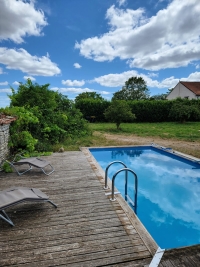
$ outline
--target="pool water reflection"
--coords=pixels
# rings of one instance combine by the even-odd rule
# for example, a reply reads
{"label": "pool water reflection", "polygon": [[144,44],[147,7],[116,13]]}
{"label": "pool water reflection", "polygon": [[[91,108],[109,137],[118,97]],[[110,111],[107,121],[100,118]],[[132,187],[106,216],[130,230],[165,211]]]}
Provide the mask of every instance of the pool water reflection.
{"label": "pool water reflection", "polygon": [[[138,198],[137,215],[159,246],[163,248],[172,248],[196,244],[200,243],[200,164],[190,161],[152,147],[134,147],[130,148],[117,148],[95,149],[89,149],[101,167],[105,170],[109,163],[116,160],[122,161],[138,175]],[[118,175],[115,180],[115,185],[124,197],[124,173]],[[134,178],[129,174],[128,185],[128,194],[133,200],[134,192]],[[110,167],[108,174],[110,178],[123,166],[119,164],[115,164]]]}

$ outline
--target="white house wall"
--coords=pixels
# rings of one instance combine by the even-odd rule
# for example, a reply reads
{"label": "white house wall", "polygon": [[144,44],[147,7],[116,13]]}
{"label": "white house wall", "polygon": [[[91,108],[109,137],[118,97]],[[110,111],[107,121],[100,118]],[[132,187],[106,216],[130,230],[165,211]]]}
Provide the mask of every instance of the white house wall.
{"label": "white house wall", "polygon": [[189,99],[197,99],[196,95],[191,91],[185,87],[185,86],[180,83],[178,83],[174,88],[173,90],[167,97],[168,100],[176,99],[178,97],[185,98],[187,97]]}

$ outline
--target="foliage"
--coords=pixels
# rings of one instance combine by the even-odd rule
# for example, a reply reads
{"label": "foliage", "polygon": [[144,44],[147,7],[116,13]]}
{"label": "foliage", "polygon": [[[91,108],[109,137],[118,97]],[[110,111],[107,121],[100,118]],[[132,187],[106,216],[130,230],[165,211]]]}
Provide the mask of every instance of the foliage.
{"label": "foliage", "polygon": [[193,104],[191,106],[192,102],[185,99],[178,98],[176,101],[174,101],[169,113],[169,117],[174,120],[182,122],[182,123],[187,121],[191,119],[192,118],[196,120],[199,120],[200,118],[200,110],[198,106]]}
{"label": "foliage", "polygon": [[2,165],[1,167],[4,172],[7,173],[12,173],[13,172],[12,168],[9,163],[5,161]]}
{"label": "foliage", "polygon": [[[48,89],[49,84],[42,85],[34,84],[29,78],[25,84],[20,83],[17,93],[12,87],[12,95],[10,96],[11,102],[10,106],[15,108],[19,107],[23,107],[26,112],[30,112],[37,120],[37,124],[33,123],[27,125],[21,124],[21,120],[17,120],[16,123],[19,124],[22,137],[21,142],[21,146],[25,146],[26,150],[31,151],[35,149],[39,151],[50,151],[52,145],[60,142],[69,136],[80,136],[85,135],[89,132],[86,121],[82,117],[80,111],[75,108],[74,103],[65,96],[57,92],[52,91]],[[11,124],[12,140],[15,140],[16,135],[12,129],[14,124]],[[39,142],[30,142],[30,138],[31,136]],[[19,143],[14,145],[19,148]]]}
{"label": "foliage", "polygon": [[76,104],[79,100],[86,99],[101,100],[103,101],[104,100],[102,96],[99,94],[95,92],[84,92],[82,93],[77,96],[76,95],[75,102]]}
{"label": "foliage", "polygon": [[33,151],[37,142],[37,138],[34,138],[34,137],[29,130],[32,126],[38,125],[38,118],[32,113],[30,108],[30,110],[28,110],[23,107],[16,107],[8,108],[8,107],[4,109],[0,109],[0,112],[2,112],[6,115],[17,116],[17,120],[13,122],[12,123],[10,127],[10,135],[9,146],[11,150],[12,154],[13,153],[17,150],[24,150]]}
{"label": "foliage", "polygon": [[112,100],[135,100],[148,99],[149,97],[149,91],[147,87],[146,83],[142,77],[131,77],[125,82],[125,86],[122,87],[122,89],[113,94],[113,96]]}
{"label": "foliage", "polygon": [[91,117],[96,119],[94,120],[100,122],[102,121],[105,121],[104,113],[110,104],[110,102],[105,100],[97,99],[79,99],[81,100],[77,101],[75,105],[77,109],[79,109],[83,115],[83,117],[89,121],[91,121]]}
{"label": "foliage", "polygon": [[[198,116],[198,112],[194,111],[200,109],[200,100],[190,100],[186,99],[176,100],[155,100],[147,99],[145,100],[133,100],[127,101],[132,111],[136,117],[136,122],[158,122],[177,121],[177,118],[173,117],[174,116],[169,116],[170,110],[172,106],[175,102],[180,102],[189,106],[192,106],[190,120],[193,121],[197,121],[199,120]],[[107,121],[104,115],[105,111],[111,104],[111,102],[105,100],[103,101],[87,99],[83,99],[77,102],[75,107],[79,108],[85,118],[89,120],[91,116],[95,116],[97,122],[105,122]]]}
{"label": "foliage", "polygon": [[119,129],[120,124],[123,122],[128,121],[132,121],[135,119],[135,115],[131,112],[131,110],[129,106],[125,100],[115,100],[111,102],[111,104],[106,110],[104,114],[106,119],[109,121],[116,123],[117,129]]}
{"label": "foliage", "polygon": [[142,100],[138,101],[128,101],[128,103],[131,108],[132,112],[134,112],[134,113],[136,117],[136,122],[165,122],[170,120],[169,116],[169,112],[172,105],[172,101],[154,100]]}
{"label": "foliage", "polygon": [[150,97],[150,100],[166,100],[166,98],[168,94],[156,94],[158,95],[154,95]]}
{"label": "foliage", "polygon": [[34,85],[30,79],[29,78],[25,84],[21,83],[20,83],[17,93],[11,86],[12,94],[13,95],[9,95],[10,100],[11,98],[11,102],[10,106],[17,106],[32,107],[37,106],[41,108],[39,109],[55,109],[57,105],[56,100],[56,93],[48,89],[49,85],[50,84],[40,85],[36,83]]}

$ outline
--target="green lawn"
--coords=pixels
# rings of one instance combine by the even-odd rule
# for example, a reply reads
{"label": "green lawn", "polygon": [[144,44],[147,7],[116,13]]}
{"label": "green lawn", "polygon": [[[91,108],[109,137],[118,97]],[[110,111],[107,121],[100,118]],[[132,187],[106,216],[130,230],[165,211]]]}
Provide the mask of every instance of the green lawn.
{"label": "green lawn", "polygon": [[[120,130],[116,130],[116,125],[113,123],[90,123],[89,126],[92,132],[98,132],[98,134],[93,134],[83,137],[69,138],[65,140],[59,144],[55,144],[52,149],[53,152],[57,152],[62,146],[65,151],[75,151],[79,150],[79,147],[88,147],[95,146],[93,147],[104,146],[112,146],[123,145],[116,139],[110,140],[105,138],[104,133],[127,135],[135,135],[145,137],[159,137],[165,139],[174,139],[182,141],[196,142],[200,142],[200,122],[188,122],[183,124],[179,123],[122,123],[120,126]],[[194,152],[182,150],[183,153],[187,153],[200,158],[200,152]]]}
{"label": "green lawn", "polygon": [[173,139],[189,141],[200,141],[200,122],[174,123],[176,122],[168,122],[164,123],[122,123],[120,126],[121,130],[117,130],[116,127],[114,123],[92,123],[90,124],[90,128],[94,131],[104,132],[115,134],[125,134],[129,135],[132,134],[145,137],[149,136]]}

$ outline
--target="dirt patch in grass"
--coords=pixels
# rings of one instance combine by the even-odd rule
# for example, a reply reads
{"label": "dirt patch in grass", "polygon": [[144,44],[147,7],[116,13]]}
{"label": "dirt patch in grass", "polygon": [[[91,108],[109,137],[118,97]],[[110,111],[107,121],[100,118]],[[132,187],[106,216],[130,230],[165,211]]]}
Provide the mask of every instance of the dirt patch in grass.
{"label": "dirt patch in grass", "polygon": [[125,145],[148,145],[152,143],[158,144],[158,145],[162,146],[169,147],[180,152],[190,155],[195,157],[200,158],[200,142],[190,142],[171,139],[164,139],[157,137],[142,137],[134,135],[122,135],[103,133],[95,132],[94,135],[100,135],[104,137],[107,141],[108,145],[110,143],[111,147],[113,145],[120,145],[118,146]]}

